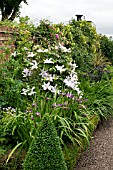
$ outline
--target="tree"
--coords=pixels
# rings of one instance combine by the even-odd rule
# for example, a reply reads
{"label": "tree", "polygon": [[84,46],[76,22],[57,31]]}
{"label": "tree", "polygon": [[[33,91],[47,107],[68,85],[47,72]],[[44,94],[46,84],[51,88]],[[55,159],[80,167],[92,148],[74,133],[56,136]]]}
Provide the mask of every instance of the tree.
{"label": "tree", "polygon": [[22,2],[26,3],[27,5],[27,0],[0,0],[0,9],[2,18],[1,19],[2,21],[6,19],[13,21],[15,18],[15,17],[19,15],[20,9],[21,6],[20,6]]}
{"label": "tree", "polygon": [[113,65],[113,38],[112,37],[110,38],[104,35],[100,35],[100,47],[102,51],[102,52],[112,63]]}

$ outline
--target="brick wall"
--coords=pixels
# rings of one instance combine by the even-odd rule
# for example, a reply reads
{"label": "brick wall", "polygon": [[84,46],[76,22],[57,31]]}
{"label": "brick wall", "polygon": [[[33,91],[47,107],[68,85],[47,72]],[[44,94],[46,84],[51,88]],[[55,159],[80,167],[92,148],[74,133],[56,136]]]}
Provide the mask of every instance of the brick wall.
{"label": "brick wall", "polygon": [[17,35],[17,30],[13,28],[11,28],[4,26],[0,26],[0,63],[4,63],[2,62],[9,59],[9,55],[14,51],[15,47],[15,39],[16,41],[15,37],[16,33]]}

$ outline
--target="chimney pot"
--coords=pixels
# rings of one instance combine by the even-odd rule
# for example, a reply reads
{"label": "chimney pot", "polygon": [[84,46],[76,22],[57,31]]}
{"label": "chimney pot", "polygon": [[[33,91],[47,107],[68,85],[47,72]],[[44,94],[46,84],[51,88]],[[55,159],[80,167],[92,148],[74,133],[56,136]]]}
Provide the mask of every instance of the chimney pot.
{"label": "chimney pot", "polygon": [[82,16],[84,15],[78,15],[77,13],[76,18],[77,16],[77,21],[78,21],[82,20]]}

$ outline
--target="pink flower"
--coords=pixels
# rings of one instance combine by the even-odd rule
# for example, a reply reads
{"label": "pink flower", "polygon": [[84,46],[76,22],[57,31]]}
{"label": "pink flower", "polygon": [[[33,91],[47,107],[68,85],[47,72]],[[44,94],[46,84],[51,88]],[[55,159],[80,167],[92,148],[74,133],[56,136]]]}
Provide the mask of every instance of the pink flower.
{"label": "pink flower", "polygon": [[31,116],[31,119],[34,120],[34,118],[35,117]]}
{"label": "pink flower", "polygon": [[57,34],[55,34],[56,39],[59,39],[59,35]]}
{"label": "pink flower", "polygon": [[40,112],[36,112],[37,117],[38,116],[41,116]]}
{"label": "pink flower", "polygon": [[38,107],[36,103],[34,102],[32,105],[32,107]]}

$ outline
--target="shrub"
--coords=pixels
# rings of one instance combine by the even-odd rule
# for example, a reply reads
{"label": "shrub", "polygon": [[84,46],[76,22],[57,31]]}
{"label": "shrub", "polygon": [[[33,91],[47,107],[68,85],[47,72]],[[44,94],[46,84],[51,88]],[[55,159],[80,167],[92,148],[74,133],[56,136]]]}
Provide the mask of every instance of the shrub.
{"label": "shrub", "polygon": [[112,38],[108,38],[108,37],[104,35],[100,35],[100,45],[102,52],[112,63],[113,65],[113,39]]}
{"label": "shrub", "polygon": [[27,169],[36,170],[65,170],[67,169],[63,156],[60,144],[59,138],[58,138],[56,130],[48,114],[45,114],[44,118],[43,118],[41,123],[40,123],[36,133],[36,137],[34,138],[26,156],[24,163],[24,170],[29,170]]}
{"label": "shrub", "polygon": [[72,58],[76,61],[76,65],[77,63],[79,69],[83,71],[92,69],[91,68],[91,63],[93,56],[97,53],[100,48],[99,36],[98,35],[96,31],[96,28],[92,25],[94,24],[89,23],[86,21],[79,21],[79,22],[74,19],[73,18],[70,22],[71,29],[70,30],[71,33],[73,38],[73,42],[75,45],[73,46],[72,53]]}

